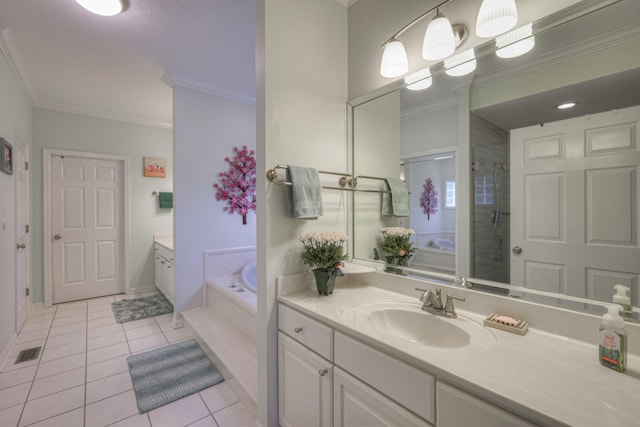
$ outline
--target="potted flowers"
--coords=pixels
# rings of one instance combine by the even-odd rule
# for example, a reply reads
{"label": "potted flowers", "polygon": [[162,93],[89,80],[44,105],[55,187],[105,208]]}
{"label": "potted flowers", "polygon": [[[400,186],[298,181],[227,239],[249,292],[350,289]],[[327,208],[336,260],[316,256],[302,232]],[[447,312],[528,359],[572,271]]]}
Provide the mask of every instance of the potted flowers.
{"label": "potted flowers", "polygon": [[336,277],[343,275],[340,268],[344,264],[341,262],[349,256],[345,253],[343,245],[348,240],[348,236],[344,234],[335,232],[311,232],[298,237],[304,246],[304,251],[301,255],[302,260],[311,267],[314,274],[318,291],[320,295],[328,295],[332,293],[335,283]]}
{"label": "potted flowers", "polygon": [[412,247],[412,243],[409,236],[415,234],[415,230],[402,227],[387,227],[381,229],[382,234],[382,238],[379,243],[379,247],[388,255],[385,256],[387,266],[385,271],[402,274],[403,270],[392,266],[408,266],[412,255],[417,249]]}

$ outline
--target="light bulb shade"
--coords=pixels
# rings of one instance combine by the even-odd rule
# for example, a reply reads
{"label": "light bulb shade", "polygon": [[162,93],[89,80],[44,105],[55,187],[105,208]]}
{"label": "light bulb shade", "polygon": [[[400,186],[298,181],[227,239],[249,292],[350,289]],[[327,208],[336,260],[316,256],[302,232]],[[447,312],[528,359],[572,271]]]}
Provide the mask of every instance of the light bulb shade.
{"label": "light bulb shade", "polygon": [[129,6],[129,0],[74,0],[81,6],[91,12],[98,15],[105,16],[111,16],[116,15],[126,10]]}
{"label": "light bulb shade", "polygon": [[446,74],[452,76],[463,76],[468,74],[472,72],[476,69],[476,60],[475,56],[474,49],[472,48],[450,58],[444,60],[445,72]]}
{"label": "light bulb shade", "polygon": [[405,78],[405,82],[407,89],[415,91],[423,90],[429,88],[432,84],[432,78],[430,73],[430,69],[428,68],[423,69],[411,74]]}
{"label": "light bulb shade", "polygon": [[425,60],[436,61],[446,58],[454,52],[456,46],[454,33],[450,21],[438,11],[437,15],[429,24],[426,30],[424,38],[422,55]]}
{"label": "light bulb shade", "polygon": [[408,61],[405,49],[402,43],[396,40],[393,40],[386,45],[383,52],[380,71],[381,76],[390,78],[402,76],[408,71]]}
{"label": "light bulb shade", "polygon": [[496,38],[496,45],[498,48],[496,55],[502,58],[513,58],[524,54],[530,51],[535,45],[535,38],[532,34],[532,24],[531,23]]}
{"label": "light bulb shade", "polygon": [[511,29],[517,24],[518,18],[517,8],[514,0],[483,0],[477,17],[476,28],[476,35],[485,38],[493,37],[502,34]]}

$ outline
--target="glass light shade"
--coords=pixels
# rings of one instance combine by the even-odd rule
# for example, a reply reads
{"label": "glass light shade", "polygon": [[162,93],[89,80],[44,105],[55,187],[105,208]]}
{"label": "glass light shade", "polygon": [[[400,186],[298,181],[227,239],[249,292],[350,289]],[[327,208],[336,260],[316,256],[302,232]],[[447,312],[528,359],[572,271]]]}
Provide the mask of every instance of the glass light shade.
{"label": "glass light shade", "polygon": [[404,79],[407,89],[415,91],[423,90],[431,87],[432,83],[432,78],[430,73],[430,69],[428,68],[423,69],[411,74]]}
{"label": "glass light shade", "polygon": [[393,40],[385,46],[383,53],[381,64],[380,73],[383,77],[388,77],[390,78],[402,76],[408,71],[408,61],[405,49],[402,43],[396,40]]}
{"label": "glass light shade", "polygon": [[446,74],[452,76],[463,76],[468,74],[472,72],[476,69],[476,60],[475,56],[474,49],[472,48],[450,58],[444,60],[445,72]]}
{"label": "glass light shade", "polygon": [[518,20],[518,14],[515,0],[483,0],[477,17],[476,28],[476,35],[485,38],[494,37],[506,32],[515,26]]}
{"label": "glass light shade", "polygon": [[437,61],[446,58],[454,52],[456,47],[454,33],[450,22],[439,10],[437,15],[429,24],[426,30],[424,38],[422,55],[425,60]]}
{"label": "glass light shade", "polygon": [[116,15],[128,8],[128,1],[118,0],[74,0],[81,6],[91,12],[98,15],[105,16],[111,16]]}
{"label": "glass light shade", "polygon": [[530,51],[535,45],[535,38],[532,34],[532,24],[528,24],[496,38],[496,45],[498,48],[496,55],[502,58],[513,58],[524,54]]}

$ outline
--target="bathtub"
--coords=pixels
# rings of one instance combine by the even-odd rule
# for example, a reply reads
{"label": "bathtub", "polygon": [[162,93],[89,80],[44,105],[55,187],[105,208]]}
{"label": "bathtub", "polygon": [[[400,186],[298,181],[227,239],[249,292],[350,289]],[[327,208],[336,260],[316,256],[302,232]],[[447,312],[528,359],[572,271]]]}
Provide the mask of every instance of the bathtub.
{"label": "bathtub", "polygon": [[411,261],[411,265],[416,267],[448,273],[455,274],[455,232],[445,231],[437,232],[418,232],[416,236],[416,245],[418,250],[414,253]]}
{"label": "bathtub", "polygon": [[257,293],[257,265],[255,261],[251,261],[242,268],[240,273],[241,281],[245,289],[255,294]]}

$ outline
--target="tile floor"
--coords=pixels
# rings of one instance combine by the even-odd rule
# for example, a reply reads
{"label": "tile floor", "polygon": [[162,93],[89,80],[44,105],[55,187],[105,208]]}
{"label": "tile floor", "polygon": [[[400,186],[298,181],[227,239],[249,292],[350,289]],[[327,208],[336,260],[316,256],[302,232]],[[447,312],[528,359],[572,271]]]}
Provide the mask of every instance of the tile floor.
{"label": "tile floor", "polygon": [[[129,355],[192,338],[195,334],[191,328],[172,329],[170,314],[121,324],[116,323],[111,308],[111,303],[117,299],[137,297],[141,295],[118,295],[56,305],[50,308],[35,308],[18,335],[17,344],[0,372],[0,427],[100,427],[104,426],[125,427],[236,427],[256,425],[239,401],[229,384],[232,379],[144,414],[139,414],[126,360]],[[16,357],[22,349],[43,346],[38,360],[14,364]]]}

